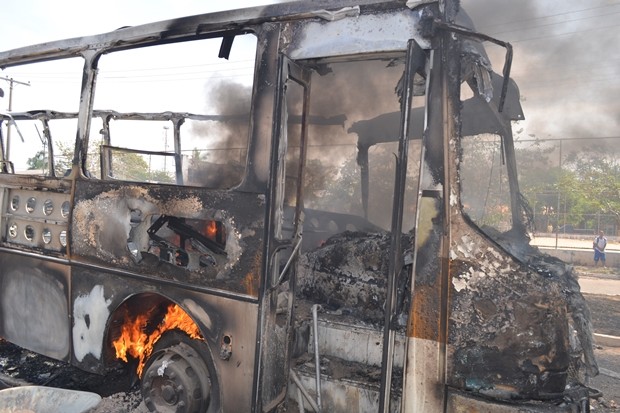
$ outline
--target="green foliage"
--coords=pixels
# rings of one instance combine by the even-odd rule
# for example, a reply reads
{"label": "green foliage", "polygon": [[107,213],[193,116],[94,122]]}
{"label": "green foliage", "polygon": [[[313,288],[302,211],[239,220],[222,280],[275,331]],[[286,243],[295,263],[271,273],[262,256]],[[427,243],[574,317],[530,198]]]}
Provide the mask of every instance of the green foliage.
{"label": "green foliage", "polygon": [[576,213],[600,213],[612,215],[620,225],[620,166],[614,158],[600,158],[596,159],[585,157],[579,157],[567,164],[557,188],[567,195],[567,202],[570,202],[570,211]]}
{"label": "green foliage", "polygon": [[[174,177],[171,172],[162,170],[150,170],[148,162],[145,160],[144,155],[133,153],[128,153],[117,151],[112,151],[112,174],[117,179],[136,181],[149,181],[167,183],[174,183]],[[67,170],[71,169],[74,148],[58,141],[55,153],[55,170],[57,176],[63,176]],[[91,141],[89,147],[86,164],[86,168],[93,176],[98,176],[100,169],[100,141]]]}
{"label": "green foliage", "polygon": [[[553,146],[545,146],[535,143],[528,147],[517,150],[518,167],[521,190],[545,225],[566,224],[578,228],[596,228],[600,224],[606,224],[599,220],[600,215],[613,216],[616,224],[620,224],[620,167],[616,155],[607,147],[580,142],[580,144],[573,142],[563,145],[572,148],[563,158],[561,168],[559,160],[559,142]],[[561,212],[561,219],[557,219],[557,212]]]}
{"label": "green foliage", "polygon": [[142,155],[134,153],[118,152],[114,152],[112,156],[112,170],[113,176],[117,179],[136,181],[148,181],[150,177],[149,174],[149,165]]}
{"label": "green foliage", "polygon": [[[72,165],[74,149],[73,145],[69,146],[62,142],[57,142],[57,146],[55,150],[54,163],[54,167],[56,176],[63,176],[66,172],[71,169]],[[98,153],[96,158],[98,161]],[[92,160],[89,156],[89,160],[93,161]],[[97,149],[98,151],[98,145],[96,145]]]}
{"label": "green foliage", "polygon": [[156,170],[151,172],[149,176],[149,180],[153,182],[164,183],[174,183],[175,181],[175,177],[174,177],[172,172],[170,172],[162,170]]}
{"label": "green foliage", "polygon": [[536,194],[555,191],[557,182],[560,177],[561,173],[558,162],[553,159],[555,148],[554,146],[544,145],[538,140],[525,147],[518,147],[515,149],[517,161],[517,167],[519,178],[520,190],[533,207],[537,206]]}
{"label": "green foliage", "polygon": [[308,207],[315,208],[319,207],[322,201],[326,195],[329,184],[335,181],[339,170],[336,167],[327,165],[319,159],[309,159],[306,163],[304,182],[305,201]]}
{"label": "green foliage", "polygon": [[32,157],[27,160],[28,170],[47,170],[48,166],[48,158],[47,151],[43,150],[40,150]]}

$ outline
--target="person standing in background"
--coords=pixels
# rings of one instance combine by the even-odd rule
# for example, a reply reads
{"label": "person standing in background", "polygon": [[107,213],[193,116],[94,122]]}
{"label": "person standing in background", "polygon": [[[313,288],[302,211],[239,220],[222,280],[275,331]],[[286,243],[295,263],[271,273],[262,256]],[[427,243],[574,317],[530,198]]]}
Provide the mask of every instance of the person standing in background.
{"label": "person standing in background", "polygon": [[607,244],[607,240],[604,235],[604,231],[600,230],[598,236],[594,239],[593,243],[594,255],[594,260],[595,266],[598,266],[599,259],[600,260],[604,268],[606,263],[605,250]]}

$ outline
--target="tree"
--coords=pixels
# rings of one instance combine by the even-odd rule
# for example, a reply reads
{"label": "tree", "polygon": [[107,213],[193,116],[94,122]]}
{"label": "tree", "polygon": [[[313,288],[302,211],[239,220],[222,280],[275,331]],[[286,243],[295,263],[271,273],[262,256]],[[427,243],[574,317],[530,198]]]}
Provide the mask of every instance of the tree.
{"label": "tree", "polygon": [[72,165],[74,149],[74,145],[69,146],[61,141],[56,142],[57,147],[55,150],[54,163],[54,167],[56,176],[63,176],[71,169]]}
{"label": "tree", "polygon": [[39,151],[32,157],[27,160],[28,170],[47,170],[48,166],[48,157],[47,153],[45,149]]}
{"label": "tree", "polygon": [[[523,143],[515,148],[520,191],[532,209],[534,229],[544,231],[558,223],[558,183],[562,173],[557,156],[557,146],[546,144],[537,139],[533,142]],[[562,211],[566,211],[566,205],[560,205]],[[565,197],[560,197],[562,202],[565,201]]]}
{"label": "tree", "polygon": [[[144,181],[173,182],[173,177],[163,171],[154,171],[149,175],[149,166],[141,154],[116,151],[112,153],[112,173],[115,179],[119,179],[135,181]],[[58,142],[55,153],[55,170],[57,176],[63,176],[72,166],[74,150],[74,145],[68,146],[62,142]],[[100,149],[101,141],[90,141],[86,164],[86,168],[93,176],[98,176],[101,169],[100,160]]]}
{"label": "tree", "polygon": [[139,153],[118,152],[112,154],[112,174],[117,179],[136,181],[149,181],[149,165]]}
{"label": "tree", "polygon": [[569,159],[558,188],[566,194],[571,203],[571,212],[582,214],[595,214],[599,213],[611,215],[617,225],[620,225],[620,166],[615,159],[606,157],[596,158],[588,156],[577,156]]}
{"label": "tree", "polygon": [[166,171],[162,170],[156,170],[151,172],[149,175],[149,180],[153,182],[164,183],[172,183],[176,182],[172,174]]}
{"label": "tree", "polygon": [[515,148],[519,180],[520,190],[533,207],[541,207],[547,205],[538,205],[537,194],[554,191],[556,191],[561,172],[557,161],[553,161],[552,157],[556,149],[555,146],[543,145],[541,141],[536,140],[527,147],[519,147]]}

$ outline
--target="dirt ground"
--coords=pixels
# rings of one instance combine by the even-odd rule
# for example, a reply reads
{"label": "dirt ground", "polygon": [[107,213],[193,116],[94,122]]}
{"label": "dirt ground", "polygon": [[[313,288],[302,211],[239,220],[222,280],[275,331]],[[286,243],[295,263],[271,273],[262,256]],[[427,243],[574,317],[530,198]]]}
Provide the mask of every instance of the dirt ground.
{"label": "dirt ground", "polygon": [[[602,397],[592,401],[592,411],[604,413],[611,412],[620,412],[620,347],[611,347],[595,346],[595,355],[601,372],[598,376],[591,379],[589,386],[602,392]],[[620,295],[583,294],[590,309],[593,328],[595,333],[620,337]],[[603,279],[613,279],[620,280],[620,270],[616,268],[588,267],[576,266],[576,274]]]}
{"label": "dirt ground", "polygon": [[[602,397],[597,400],[592,401],[592,411],[599,412],[620,412],[620,347],[611,347],[595,346],[595,356],[601,372],[598,376],[591,379],[589,386],[602,392]],[[593,327],[596,333],[611,335],[616,336],[620,336],[620,296],[609,296],[585,294],[584,295],[590,309]]]}
{"label": "dirt ground", "polygon": [[102,400],[98,407],[88,413],[145,413],[149,411],[143,406],[138,384],[134,377],[123,369],[115,370],[104,376],[87,373],[65,363],[50,359],[36,354],[0,339],[0,389],[20,385],[30,384],[93,392],[102,396]]}
{"label": "dirt ground", "polygon": [[584,294],[590,310],[593,326],[596,333],[616,336],[620,336],[620,296],[609,296],[589,294]]}
{"label": "dirt ground", "polygon": [[591,400],[591,408],[592,412],[609,413],[620,412],[620,347],[604,347],[598,346],[595,350],[595,354],[601,373],[590,380],[589,387],[602,393],[601,397]]}

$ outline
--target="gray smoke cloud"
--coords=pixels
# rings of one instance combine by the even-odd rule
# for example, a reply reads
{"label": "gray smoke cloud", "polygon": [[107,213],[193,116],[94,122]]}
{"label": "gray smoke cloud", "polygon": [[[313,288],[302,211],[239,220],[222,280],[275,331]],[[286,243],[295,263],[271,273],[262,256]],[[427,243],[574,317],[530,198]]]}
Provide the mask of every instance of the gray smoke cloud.
{"label": "gray smoke cloud", "polygon": [[216,109],[208,114],[222,117],[213,121],[194,125],[193,132],[200,135],[211,137],[211,147],[218,147],[220,143],[226,143],[226,147],[231,148],[241,148],[246,146],[248,135],[251,91],[251,87],[228,80],[209,84],[205,90],[206,101]]}
{"label": "gray smoke cloud", "polygon": [[[528,0],[513,1],[503,0],[464,0],[460,3],[473,20],[477,30],[511,43],[514,48],[514,55],[512,76],[519,85],[526,119],[524,123],[524,136],[533,135],[539,138],[580,138],[608,136],[617,136],[620,125],[620,79],[617,75],[618,60],[617,47],[620,31],[617,19],[620,12],[620,3],[616,0],[596,0],[585,2],[578,0],[550,0],[546,1]],[[495,71],[500,72],[503,62],[503,50],[487,44],[487,49],[493,61]]]}

